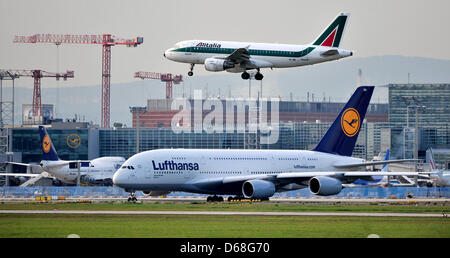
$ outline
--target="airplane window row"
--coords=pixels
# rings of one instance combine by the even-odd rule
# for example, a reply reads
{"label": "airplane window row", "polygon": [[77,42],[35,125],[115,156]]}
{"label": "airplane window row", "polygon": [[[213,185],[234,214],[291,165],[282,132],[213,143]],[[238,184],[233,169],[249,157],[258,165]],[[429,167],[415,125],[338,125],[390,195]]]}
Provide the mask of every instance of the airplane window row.
{"label": "airplane window row", "polygon": [[267,160],[267,158],[257,157],[249,157],[251,158],[241,157],[215,157],[212,159],[217,160]]}
{"label": "airplane window row", "polygon": [[153,173],[158,174],[181,174],[184,172],[180,171],[156,171]]}
{"label": "airplane window row", "polygon": [[200,174],[242,174],[242,172],[238,171],[201,171]]}
{"label": "airplane window row", "polygon": [[[296,55],[296,56],[304,54],[304,51],[297,52],[293,51],[289,51],[269,50],[249,50],[249,54],[252,55],[270,55],[285,56]],[[220,48],[200,47],[191,47],[186,49],[187,52],[197,52],[212,53],[216,53],[229,54],[235,51],[237,49]]]}
{"label": "airplane window row", "polygon": [[278,160],[300,160],[297,158],[278,158]]}

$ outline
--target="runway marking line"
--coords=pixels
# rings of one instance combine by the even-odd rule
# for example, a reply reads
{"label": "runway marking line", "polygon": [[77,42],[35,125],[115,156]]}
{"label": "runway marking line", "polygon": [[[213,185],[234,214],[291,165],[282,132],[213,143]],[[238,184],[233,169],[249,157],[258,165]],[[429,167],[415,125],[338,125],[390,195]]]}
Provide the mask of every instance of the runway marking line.
{"label": "runway marking line", "polygon": [[101,210],[95,211],[65,210],[0,210],[0,214],[81,214],[90,215],[94,214],[105,215],[205,215],[228,216],[340,216],[363,217],[446,217],[441,214],[423,213],[366,213],[344,212],[236,212],[204,211],[105,211]]}

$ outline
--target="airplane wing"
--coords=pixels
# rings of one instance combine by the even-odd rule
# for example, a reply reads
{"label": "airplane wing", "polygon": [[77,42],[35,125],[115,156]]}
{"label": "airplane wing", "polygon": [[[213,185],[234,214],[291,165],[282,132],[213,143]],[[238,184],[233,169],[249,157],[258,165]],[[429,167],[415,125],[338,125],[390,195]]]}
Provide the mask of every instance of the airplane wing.
{"label": "airplane wing", "polygon": [[386,164],[397,163],[411,162],[420,161],[417,159],[404,159],[400,160],[391,160],[375,161],[359,163],[345,164],[337,164],[333,166],[339,169],[351,169],[360,167],[364,167],[369,166]]}
{"label": "airplane wing", "polygon": [[0,173],[0,176],[9,176],[24,177],[36,177],[40,175],[41,174],[35,174],[19,173]]}
{"label": "airplane wing", "polygon": [[290,172],[274,174],[260,175],[233,176],[218,178],[212,178],[196,180],[188,183],[199,189],[212,189],[222,185],[242,184],[246,181],[255,179],[271,181],[275,184],[285,185],[291,183],[300,183],[305,182],[314,177],[322,176],[327,177],[331,177],[340,179],[347,178],[363,178],[373,176],[419,176],[419,172],[382,172],[360,171],[339,172],[333,171],[323,171],[319,172]]}
{"label": "airplane wing", "polygon": [[3,162],[6,164],[10,164],[22,166],[29,167],[41,167],[40,165],[36,164],[18,163],[20,162]]}
{"label": "airplane wing", "polygon": [[237,64],[239,64],[245,62],[249,62],[249,58],[250,56],[248,50],[248,49],[250,46],[250,45],[244,48],[239,48],[237,49],[228,56],[225,59],[233,62]]}

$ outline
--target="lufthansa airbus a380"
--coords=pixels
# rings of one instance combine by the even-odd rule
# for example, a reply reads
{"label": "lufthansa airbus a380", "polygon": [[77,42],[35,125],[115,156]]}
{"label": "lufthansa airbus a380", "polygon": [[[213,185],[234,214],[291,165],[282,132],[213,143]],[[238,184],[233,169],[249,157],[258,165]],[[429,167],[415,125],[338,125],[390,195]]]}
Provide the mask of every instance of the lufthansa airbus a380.
{"label": "lufthansa airbus a380", "polygon": [[352,183],[359,179],[374,180],[372,176],[418,175],[414,172],[373,172],[363,171],[367,166],[408,161],[411,160],[392,160],[369,162],[351,156],[374,89],[374,86],[362,86],[357,89],[319,143],[313,150],[242,150],[220,149],[164,149],[145,151],[130,157],[114,175],[112,183],[130,192],[139,190],[147,194],[154,192],[161,194],[177,191],[215,195],[207,200],[224,200],[216,195],[231,195],[240,198],[267,199],[277,192],[289,191],[309,187],[312,193],[318,195],[336,195],[342,190],[344,184]]}
{"label": "lufthansa airbus a380", "polygon": [[[78,180],[78,164],[80,164],[80,183],[92,185],[104,185],[108,186],[113,184],[112,178],[117,169],[119,169],[126,159],[122,157],[102,157],[91,160],[77,161],[61,160],[58,155],[50,137],[44,126],[39,126],[40,139],[43,158],[40,165],[22,163],[12,162],[5,162],[7,163],[21,166],[34,167],[39,170],[46,172],[65,183],[72,184],[76,184]],[[40,174],[32,174],[2,173],[1,175],[7,176],[28,177],[36,177]]]}
{"label": "lufthansa airbus a380", "polygon": [[336,18],[316,40],[309,44],[305,45],[297,45],[266,43],[239,42],[204,40],[191,40],[178,42],[171,48],[165,51],[164,56],[170,60],[190,64],[189,76],[193,76],[193,69],[195,64],[204,64],[206,70],[212,72],[225,71],[235,73],[242,73],[242,79],[249,79],[250,75],[246,70],[256,69],[255,80],[262,80],[263,76],[260,72],[260,68],[284,68],[311,65],[324,62],[331,61],[350,56],[352,56],[352,51],[341,49],[339,48],[349,14],[345,13],[341,13]]}

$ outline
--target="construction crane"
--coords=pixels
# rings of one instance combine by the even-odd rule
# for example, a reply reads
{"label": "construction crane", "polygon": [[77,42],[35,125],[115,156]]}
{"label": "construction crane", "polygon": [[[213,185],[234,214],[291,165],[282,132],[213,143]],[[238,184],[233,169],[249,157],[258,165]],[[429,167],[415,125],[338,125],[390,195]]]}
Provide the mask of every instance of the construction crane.
{"label": "construction crane", "polygon": [[101,128],[110,128],[110,88],[111,66],[111,46],[120,45],[125,45],[129,47],[136,47],[143,43],[143,37],[136,37],[132,39],[124,39],[118,38],[110,34],[94,35],[81,35],[59,34],[37,34],[30,36],[15,36],[13,43],[52,43],[57,45],[64,44],[95,44],[103,46],[102,51],[102,95],[101,118]]}
{"label": "construction crane", "polygon": [[166,82],[166,99],[172,99],[173,97],[173,93],[172,88],[173,84],[181,84],[179,83],[184,81],[182,75],[174,75],[170,73],[161,73],[149,72],[145,72],[139,71],[141,72],[135,72],[135,78],[148,79],[152,79],[161,80],[162,82]]}
{"label": "construction crane", "polygon": [[67,80],[67,78],[74,78],[74,71],[68,71],[65,73],[53,73],[40,70],[18,70],[4,69],[0,69],[0,74],[3,73],[10,74],[13,78],[26,77],[33,77],[34,79],[33,99],[32,106],[33,111],[35,116],[40,116],[42,107],[41,102],[41,78],[45,78],[49,77],[52,78],[56,78],[56,80],[61,80],[59,79]]}

